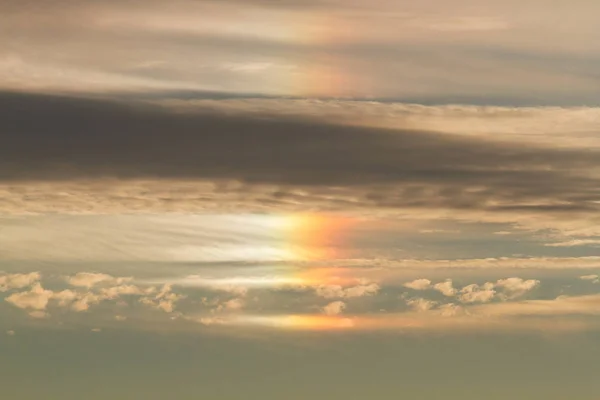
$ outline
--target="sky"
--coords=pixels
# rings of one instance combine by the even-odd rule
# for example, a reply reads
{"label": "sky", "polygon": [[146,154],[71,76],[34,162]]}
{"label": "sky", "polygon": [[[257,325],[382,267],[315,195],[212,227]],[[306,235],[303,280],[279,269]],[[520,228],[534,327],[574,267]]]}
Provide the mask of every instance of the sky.
{"label": "sky", "polygon": [[596,400],[600,387],[600,107],[599,2],[590,0],[425,0],[418,2],[382,0],[144,0],[3,0],[0,4],[0,387],[7,399],[283,399],[457,399]]}

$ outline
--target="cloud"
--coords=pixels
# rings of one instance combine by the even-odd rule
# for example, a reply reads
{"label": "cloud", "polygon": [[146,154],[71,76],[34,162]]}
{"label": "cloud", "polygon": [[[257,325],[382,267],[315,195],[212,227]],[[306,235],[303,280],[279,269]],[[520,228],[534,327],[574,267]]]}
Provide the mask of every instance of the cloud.
{"label": "cloud", "polygon": [[552,247],[572,247],[577,246],[596,245],[600,245],[600,239],[575,239],[571,240],[562,242],[550,243],[545,244],[545,246]]}
{"label": "cloud", "polygon": [[600,295],[594,294],[595,295],[571,296],[560,296],[553,300],[529,300],[514,302],[507,302],[483,305],[469,308],[469,312],[479,315],[491,317],[509,317],[531,316],[588,315],[600,315]]}
{"label": "cloud", "polygon": [[35,310],[40,311],[45,310],[50,300],[55,294],[51,291],[43,288],[40,283],[36,283],[29,291],[24,292],[14,293],[6,298],[4,299],[8,302],[19,308]]}
{"label": "cloud", "polygon": [[122,285],[106,288],[102,288],[101,291],[102,296],[108,299],[115,299],[120,297],[124,295],[136,295],[140,296],[142,295],[149,294],[156,290],[154,287],[146,288],[142,288],[137,286],[131,285]]}
{"label": "cloud", "polygon": [[407,303],[414,311],[421,312],[429,311],[437,305],[437,302],[421,298],[414,298],[416,299],[411,299],[407,300]]}
{"label": "cloud", "polygon": [[[408,97],[430,100],[472,97],[505,103],[523,101],[583,103],[593,101],[597,27],[593,16],[600,11],[595,3],[581,0],[566,10],[562,4],[545,10],[544,3],[536,0],[527,8],[516,2],[488,2],[475,8],[469,0],[447,3],[410,4],[379,0],[375,5],[366,1],[214,1],[173,0],[167,3],[154,1],[58,1],[34,6],[9,0],[1,2],[0,11],[8,34],[19,39],[1,54],[23,60],[18,69],[9,65],[0,74],[0,87],[7,88],[82,93],[125,93],[157,90],[182,91],[187,88],[225,91],[229,93],[257,93],[282,95]],[[286,64],[291,59],[300,66],[297,71],[260,71],[251,79],[243,71],[221,69],[222,63],[249,64]],[[81,51],[87,45],[93,46],[97,52]],[[314,85],[315,79],[329,84]],[[165,59],[168,63],[152,64]]]}
{"label": "cloud", "polygon": [[540,282],[539,280],[525,280],[521,278],[515,277],[499,280],[495,283],[495,287],[500,288],[504,291],[503,295],[505,299],[513,299],[521,296],[530,291],[536,287],[539,286]]}
{"label": "cloud", "polygon": [[428,260],[420,259],[398,260],[377,259],[367,260],[335,260],[338,264],[342,262],[346,265],[350,266],[369,265],[392,270],[405,268],[416,269],[487,269],[491,270],[498,269],[547,269],[551,270],[568,269],[595,269],[600,268],[600,257],[594,256],[584,256],[580,257],[508,257],[442,260]]}
{"label": "cloud", "polygon": [[465,286],[459,290],[454,287],[451,279],[435,284],[433,288],[448,297],[456,296],[461,303],[487,303],[498,297],[504,300],[511,300],[520,297],[540,284],[540,280],[526,280],[516,277],[513,277],[505,279],[501,279],[496,282],[487,282],[483,284],[470,284]]}
{"label": "cloud", "polygon": [[[598,179],[596,172],[600,166],[598,148],[587,150],[567,146],[551,147],[524,140],[522,135],[500,140],[487,134],[465,135],[424,129],[419,126],[388,128],[342,125],[324,115],[300,118],[266,110],[257,115],[215,113],[205,108],[191,112],[157,106],[53,97],[3,94],[2,119],[11,129],[0,133],[0,164],[4,185],[27,181],[27,187],[18,190],[6,188],[8,201],[0,202],[0,210],[25,213],[50,206],[45,201],[69,211],[121,209],[182,211],[215,208],[270,210],[294,206],[304,208],[382,210],[454,210],[458,215],[477,212],[489,215],[590,215],[589,225],[593,224],[599,208]],[[92,187],[101,196],[90,204],[70,195],[57,195],[55,187],[78,183]],[[143,201],[135,197],[136,189],[126,186],[131,182],[154,186],[154,192],[146,193]],[[21,190],[38,192],[35,201],[17,201],[27,197]],[[114,190],[130,191],[131,196],[114,196]],[[183,195],[172,189],[188,186]],[[17,111],[28,108],[28,119]],[[165,201],[161,195],[166,192],[169,200]],[[189,188],[195,182],[201,185]]]}
{"label": "cloud", "polygon": [[39,319],[45,319],[50,317],[50,314],[47,313],[43,311],[32,311],[27,314],[32,318]]}
{"label": "cloud", "polygon": [[82,272],[67,278],[68,283],[74,286],[83,287],[88,288],[88,289],[100,284],[112,285],[116,284],[119,285],[132,279],[130,278],[115,278],[109,275],[101,273],[94,273]]}
{"label": "cloud", "polygon": [[445,282],[441,282],[434,285],[433,288],[441,293],[446,296],[450,297],[454,296],[457,292],[457,290],[453,287],[453,283],[451,279],[447,279]]}
{"label": "cloud", "polygon": [[19,289],[30,286],[37,282],[41,279],[41,274],[37,272],[31,272],[33,273],[21,274],[12,274],[0,275],[0,292],[5,292],[9,290],[15,289]]}
{"label": "cloud", "polygon": [[245,305],[244,300],[242,299],[237,298],[235,299],[231,299],[224,303],[226,309],[237,310],[242,309]]}
{"label": "cloud", "polygon": [[[418,297],[405,299],[408,310],[402,313],[365,311],[361,314],[348,315],[346,299],[358,299],[379,294],[381,289],[379,284],[366,282],[355,286],[323,285],[312,288],[317,296],[332,299],[324,306],[319,305],[320,315],[278,315],[271,310],[264,313],[263,303],[258,303],[259,315],[255,314],[252,305],[260,299],[260,291],[250,304],[244,297],[216,298],[212,301],[203,300],[202,304],[207,307],[206,315],[197,316],[185,314],[193,302],[178,303],[186,297],[173,291],[173,285],[167,284],[159,287],[126,283],[114,286],[100,284],[90,287],[80,286],[57,291],[45,289],[39,281],[26,290],[11,294],[4,299],[15,307],[25,310],[31,318],[49,319],[51,312],[54,319],[58,319],[63,311],[84,312],[102,302],[113,301],[135,295],[136,301],[167,314],[170,319],[228,326],[267,326],[273,328],[320,330],[339,329],[373,330],[392,329],[401,330],[436,330],[452,332],[513,332],[523,330],[582,330],[599,328],[590,317],[599,315],[599,295],[569,296],[560,296],[552,300],[515,300],[541,285],[539,280],[511,277],[494,281],[470,284],[458,289],[450,279],[434,284],[423,282],[415,287],[431,288],[443,294],[450,303]],[[403,281],[386,281],[386,290],[376,301],[385,299],[394,284],[398,291],[407,286]],[[314,296],[310,301],[300,306],[307,310],[315,310],[315,304],[320,301]],[[289,311],[283,300],[275,299],[275,307]],[[113,315],[116,321],[124,321],[127,317],[119,311]],[[597,275],[582,275],[583,280],[591,281],[598,280]],[[327,319],[344,313],[344,319]],[[274,292],[266,290],[272,303]],[[168,329],[181,329],[177,324]],[[159,313],[151,318],[161,318]]]}
{"label": "cloud", "polygon": [[463,314],[465,313],[465,309],[461,306],[453,303],[449,303],[438,306],[438,310],[439,314],[443,317],[451,317]]}
{"label": "cloud", "polygon": [[462,303],[484,303],[488,302],[492,300],[496,294],[496,291],[493,289],[494,285],[492,284],[485,284],[481,287],[475,283],[470,285],[466,286],[461,289],[459,298]]}
{"label": "cloud", "polygon": [[404,288],[405,287],[415,290],[425,290],[430,288],[431,286],[431,281],[427,279],[418,279],[411,282],[408,282],[404,284]]}
{"label": "cloud", "polygon": [[[46,311],[51,301],[58,307],[78,312],[84,312],[89,310],[91,306],[109,300],[116,300],[123,296],[153,296],[143,298],[145,303],[168,312],[172,312],[175,302],[184,297],[171,292],[171,286],[164,285],[158,293],[155,287],[140,287],[132,285],[122,285],[132,278],[117,278],[104,274],[82,272],[66,279],[73,286],[86,289],[53,291],[43,288],[38,273],[28,274],[23,274],[27,279],[20,276],[16,278],[16,283],[35,282],[30,290],[11,294],[4,300],[19,308],[37,311]],[[33,313],[39,317],[42,313]]]}
{"label": "cloud", "polygon": [[66,307],[76,300],[80,297],[80,293],[67,289],[59,292],[55,292],[52,294],[52,298],[58,301],[58,305],[62,307]]}
{"label": "cloud", "polygon": [[105,299],[98,295],[91,293],[85,293],[77,298],[72,304],[71,307],[74,311],[79,312],[83,312],[89,310],[90,306],[100,302]]}
{"label": "cloud", "polygon": [[186,296],[178,294],[172,292],[172,286],[169,284],[165,284],[155,296],[149,296],[140,298],[140,303],[144,304],[156,309],[161,310],[167,313],[173,313],[176,303]]}
{"label": "cloud", "polygon": [[330,303],[325,306],[324,306],[322,310],[324,314],[329,315],[338,315],[342,313],[346,307],[345,303],[341,301],[336,301]]}
{"label": "cloud", "polygon": [[321,297],[328,298],[354,298],[374,295],[380,290],[380,286],[374,282],[369,284],[361,285],[345,288],[341,286],[337,285],[324,285],[316,287],[316,294]]}
{"label": "cloud", "polygon": [[588,275],[580,276],[580,279],[586,281],[590,281],[593,283],[599,283],[600,281],[599,275],[595,274],[590,274],[592,275]]}
{"label": "cloud", "polygon": [[225,310],[240,310],[245,307],[245,302],[243,299],[239,298],[235,298],[226,301],[216,309],[220,310],[218,311]]}
{"label": "cloud", "polygon": [[[496,303],[465,307],[450,304],[446,304],[434,309],[418,309],[414,311],[399,313],[349,315],[342,317],[337,314],[326,315],[296,314],[261,316],[257,315],[243,315],[227,316],[212,320],[201,322],[206,323],[217,323],[223,326],[246,327],[263,327],[272,329],[321,331],[326,330],[347,330],[368,331],[391,330],[401,333],[419,331],[442,332],[449,334],[469,334],[485,332],[494,334],[507,333],[536,332],[546,334],[550,332],[566,332],[597,331],[600,327],[597,321],[581,317],[598,314],[597,299],[572,298],[547,301],[531,301],[515,303]],[[558,309],[554,312],[553,305],[558,305]]]}

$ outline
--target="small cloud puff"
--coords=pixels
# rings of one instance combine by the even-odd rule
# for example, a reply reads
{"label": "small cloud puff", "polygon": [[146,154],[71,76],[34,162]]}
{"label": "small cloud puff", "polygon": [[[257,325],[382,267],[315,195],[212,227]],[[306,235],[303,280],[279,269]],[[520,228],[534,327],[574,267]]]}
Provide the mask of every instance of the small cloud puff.
{"label": "small cloud puff", "polygon": [[425,290],[430,288],[432,283],[430,280],[426,279],[417,279],[413,281],[405,283],[403,286],[414,290]]}
{"label": "small cloud puff", "polygon": [[414,299],[408,299],[407,303],[413,310],[419,312],[423,312],[431,310],[432,308],[436,306],[437,302],[428,300],[421,298],[418,298]]}
{"label": "small cloud puff", "polygon": [[530,291],[539,285],[541,281],[532,279],[526,280],[516,277],[513,277],[499,280],[495,283],[495,287],[500,288],[505,292],[501,295],[503,299],[513,299],[521,296]]}
{"label": "small cloud puff", "polygon": [[328,304],[322,308],[322,312],[327,315],[337,315],[341,314],[346,307],[345,303],[341,301],[336,301]]}
{"label": "small cloud puff", "polygon": [[378,293],[380,289],[379,285],[375,283],[360,285],[352,287],[347,288],[337,285],[326,285],[320,286],[316,288],[316,292],[318,296],[326,298],[352,298],[368,296],[374,295]]}
{"label": "small cloud puff", "polygon": [[140,301],[141,303],[149,306],[156,309],[161,310],[167,313],[171,313],[174,311],[175,305],[178,301],[186,297],[172,292],[172,286],[169,284],[165,284],[156,296],[150,296],[141,298]]}
{"label": "small cloud puff", "polygon": [[497,292],[493,289],[494,285],[493,283],[486,283],[481,286],[477,284],[468,285],[461,289],[459,298],[462,303],[485,303],[491,301],[494,297]]}
{"label": "small cloud puff", "polygon": [[452,297],[452,296],[456,295],[457,291],[453,286],[453,283],[451,279],[447,279],[445,282],[439,283],[434,285],[434,289],[440,292],[444,295],[448,297]]}

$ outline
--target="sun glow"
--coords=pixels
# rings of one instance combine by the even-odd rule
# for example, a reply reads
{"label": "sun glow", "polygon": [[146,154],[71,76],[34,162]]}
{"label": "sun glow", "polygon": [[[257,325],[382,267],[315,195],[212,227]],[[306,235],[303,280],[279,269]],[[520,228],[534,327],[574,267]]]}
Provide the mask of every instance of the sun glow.
{"label": "sun glow", "polygon": [[338,258],[342,255],[340,248],[343,243],[345,234],[353,222],[350,218],[317,214],[297,214],[282,217],[282,232],[286,238],[286,248],[292,254],[294,254],[296,259],[303,260],[326,260]]}
{"label": "sun glow", "polygon": [[346,258],[345,249],[348,248],[347,234],[356,222],[353,218],[336,215],[308,214],[287,215],[257,215],[223,216],[223,221],[234,225],[241,234],[235,237],[235,241],[225,245],[190,246],[178,249],[177,256],[187,261],[233,263],[236,269],[233,274],[230,269],[225,277],[222,269],[214,269],[201,274],[169,280],[168,283],[191,287],[195,286],[226,290],[233,286],[242,287],[293,287],[297,289],[301,287],[315,287],[323,285],[351,286],[363,283],[349,268],[334,267],[335,260]]}
{"label": "sun glow", "polygon": [[324,331],[353,328],[354,324],[353,320],[349,318],[339,317],[333,317],[321,315],[282,315],[280,316],[241,316],[229,321],[229,323],[243,325],[250,325],[267,327],[279,329],[300,330]]}

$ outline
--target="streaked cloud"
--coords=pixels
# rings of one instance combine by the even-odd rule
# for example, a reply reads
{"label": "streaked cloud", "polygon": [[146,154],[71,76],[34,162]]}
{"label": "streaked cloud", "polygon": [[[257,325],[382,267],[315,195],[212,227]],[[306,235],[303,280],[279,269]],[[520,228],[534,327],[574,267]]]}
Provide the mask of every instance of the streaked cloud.
{"label": "streaked cloud", "polygon": [[[597,103],[597,46],[594,40],[599,31],[594,16],[598,6],[585,0],[577,0],[568,7],[559,2],[549,10],[541,0],[525,5],[518,2],[488,2],[473,6],[470,0],[461,0],[450,5],[438,1],[419,4],[378,1],[285,3],[275,2],[225,2],[178,0],[167,3],[155,1],[102,2],[58,1],[42,5],[4,2],[0,9],[3,36],[14,38],[1,54],[0,87],[5,89],[81,93],[118,93],[196,90],[290,96],[404,98],[446,102],[458,99],[488,102],[574,104]],[[260,69],[249,77],[246,69],[222,69],[226,64],[247,65],[295,65],[294,69]]]}
{"label": "streaked cloud", "polygon": [[90,288],[96,285],[101,284],[121,284],[132,278],[114,278],[109,275],[101,273],[89,273],[83,272],[68,278],[68,283],[74,286]]}

